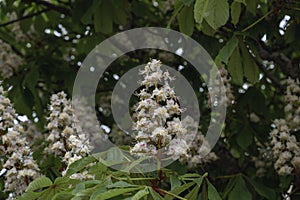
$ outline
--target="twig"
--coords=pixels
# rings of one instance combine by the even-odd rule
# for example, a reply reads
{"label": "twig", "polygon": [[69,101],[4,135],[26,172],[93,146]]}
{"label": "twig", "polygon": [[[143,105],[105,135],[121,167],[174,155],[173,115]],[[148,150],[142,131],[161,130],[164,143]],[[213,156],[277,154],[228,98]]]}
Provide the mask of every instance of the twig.
{"label": "twig", "polygon": [[26,15],[21,17],[17,19],[6,22],[0,24],[0,27],[6,26],[20,21],[36,16],[42,14],[42,13],[50,11],[50,9],[48,8],[46,9],[44,9],[40,11]]}
{"label": "twig", "polygon": [[252,56],[255,62],[258,66],[263,72],[267,78],[269,78],[276,87],[279,88],[281,93],[283,93],[285,89],[283,85],[280,84],[279,80],[277,80],[277,78],[270,73],[261,62],[259,62],[256,58]]}
{"label": "twig", "polygon": [[54,10],[56,11],[64,14],[70,16],[70,10],[64,7],[61,7],[50,3],[42,0],[30,0],[30,2],[35,3],[38,5],[42,5],[47,7],[49,9]]}
{"label": "twig", "polygon": [[253,23],[248,26],[249,27],[244,28],[241,32],[244,32],[250,29],[261,21],[265,18],[274,11],[272,10],[268,12],[260,18]]}

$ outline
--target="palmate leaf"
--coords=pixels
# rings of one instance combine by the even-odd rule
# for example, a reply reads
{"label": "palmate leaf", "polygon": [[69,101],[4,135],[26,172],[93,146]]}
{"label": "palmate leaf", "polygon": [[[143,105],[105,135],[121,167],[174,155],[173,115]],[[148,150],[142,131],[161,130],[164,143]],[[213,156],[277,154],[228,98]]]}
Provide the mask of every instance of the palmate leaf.
{"label": "palmate leaf", "polygon": [[235,184],[232,190],[229,194],[228,200],[252,200],[252,195],[249,191],[247,187],[245,182],[241,176],[237,176],[235,182]]}
{"label": "palmate leaf", "polygon": [[132,188],[121,188],[113,189],[98,195],[98,196],[95,197],[95,200],[104,200],[108,199],[122,195],[126,195],[137,190],[144,189],[144,187],[136,187]]}
{"label": "palmate leaf", "polygon": [[204,18],[205,18],[209,25],[215,29],[217,29],[225,24],[229,18],[229,5],[227,0],[209,0],[207,6],[207,7]]}
{"label": "palmate leaf", "polygon": [[194,30],[194,21],[193,10],[193,6],[192,4],[189,6],[184,6],[178,15],[178,18],[179,28],[181,32],[189,36],[192,35],[192,34]]}
{"label": "palmate leaf", "polygon": [[235,49],[238,45],[238,40],[234,35],[222,48],[219,52],[215,60],[216,63],[219,67],[223,61],[226,64],[228,64],[228,61],[230,57],[234,51]]}
{"label": "palmate leaf", "polygon": [[205,14],[205,13],[207,6],[209,0],[196,0],[194,7],[194,18],[196,22],[196,23],[201,24],[204,18]]}
{"label": "palmate leaf", "polygon": [[39,189],[51,186],[53,184],[51,180],[47,177],[43,176],[41,177],[36,179],[28,185],[28,186],[26,190],[26,192],[33,192]]}
{"label": "palmate leaf", "polygon": [[208,190],[208,199],[211,200],[222,200],[218,192],[214,186],[206,179],[207,180]]}

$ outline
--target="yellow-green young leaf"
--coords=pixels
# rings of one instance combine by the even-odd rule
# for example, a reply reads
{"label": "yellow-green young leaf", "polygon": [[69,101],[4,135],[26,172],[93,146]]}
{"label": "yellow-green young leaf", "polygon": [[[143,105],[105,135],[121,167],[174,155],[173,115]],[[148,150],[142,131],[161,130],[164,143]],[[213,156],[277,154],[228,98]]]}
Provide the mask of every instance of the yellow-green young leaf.
{"label": "yellow-green young leaf", "polygon": [[236,178],[235,185],[232,190],[229,194],[228,200],[252,200],[252,196],[247,187],[245,183],[245,182],[241,176],[239,176]]}
{"label": "yellow-green young leaf", "polygon": [[149,194],[149,192],[148,188],[146,188],[144,189],[139,191],[133,196],[132,196],[131,200],[137,200],[141,199],[145,196]]}
{"label": "yellow-green young leaf", "polygon": [[107,0],[107,3],[101,3],[98,9],[96,9],[94,17],[94,24],[95,30],[96,32],[100,32],[106,34],[111,33],[113,29],[112,12],[112,6]]}
{"label": "yellow-green young leaf", "polygon": [[194,24],[193,9],[193,5],[189,5],[191,6],[184,6],[180,12],[178,16],[178,18],[179,28],[181,32],[189,36],[192,35],[192,34],[194,30]]}
{"label": "yellow-green young leaf", "polygon": [[238,40],[234,35],[222,48],[219,52],[215,60],[217,66],[220,66],[223,61],[226,64],[228,64],[228,60],[232,54],[234,50],[238,45]]}
{"label": "yellow-green young leaf", "polygon": [[148,187],[148,188],[153,199],[154,200],[163,200],[163,198],[155,191],[150,187]]}
{"label": "yellow-green young leaf", "polygon": [[241,3],[234,1],[231,5],[231,22],[235,25],[239,22],[239,18],[241,13]]}
{"label": "yellow-green young leaf", "polygon": [[249,81],[252,83],[256,83],[259,79],[259,71],[258,67],[250,54],[248,49],[247,48],[244,43],[240,42],[241,54],[242,52],[243,65],[244,75],[247,79]]}
{"label": "yellow-green young leaf", "polygon": [[207,180],[208,188],[208,199],[211,200],[222,200],[219,194],[213,185]]}
{"label": "yellow-green young leaf", "polygon": [[209,0],[208,3],[204,18],[205,18],[207,22],[212,28],[217,29],[225,24],[229,18],[229,5],[227,0]]}
{"label": "yellow-green young leaf", "polygon": [[177,176],[173,175],[170,176],[171,190],[172,190],[181,185],[181,183]]}
{"label": "yellow-green young leaf", "polygon": [[[189,182],[189,183],[182,185],[178,187],[173,190],[172,189],[170,193],[177,195],[178,195],[185,191],[197,183],[193,182]],[[171,200],[175,198],[174,196],[166,195],[165,198],[165,200]]]}
{"label": "yellow-green young leaf", "polygon": [[200,189],[200,186],[198,185],[196,185],[191,192],[190,192],[183,198],[190,200],[197,200],[198,198],[198,193]]}
{"label": "yellow-green young leaf", "polygon": [[242,85],[243,83],[243,67],[241,58],[240,54],[240,50],[238,46],[237,46],[233,52],[230,58],[228,65],[228,71],[231,76],[233,83],[237,84],[238,85]]}
{"label": "yellow-green young leaf", "polygon": [[48,187],[52,185],[52,181],[47,177],[43,176],[41,177],[36,179],[28,185],[27,190],[26,188],[26,192],[32,192],[38,189],[45,188],[43,187]]}
{"label": "yellow-green young leaf", "polygon": [[35,200],[41,195],[39,193],[31,192],[25,192],[22,196],[17,198],[19,200]]}
{"label": "yellow-green young leaf", "polygon": [[123,194],[130,193],[137,190],[142,189],[140,188],[119,188],[117,189],[113,189],[103,193],[99,195],[94,199],[99,200],[104,200],[119,196]]}
{"label": "yellow-green young leaf", "polygon": [[201,24],[205,15],[206,10],[207,6],[209,0],[196,0],[194,7],[194,18],[196,22],[196,23]]}

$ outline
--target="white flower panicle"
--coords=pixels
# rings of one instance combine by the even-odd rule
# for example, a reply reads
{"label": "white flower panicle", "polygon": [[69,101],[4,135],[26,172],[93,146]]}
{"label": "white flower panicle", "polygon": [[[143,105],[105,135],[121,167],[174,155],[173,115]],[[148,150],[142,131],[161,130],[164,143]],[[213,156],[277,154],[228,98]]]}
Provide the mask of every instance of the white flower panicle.
{"label": "white flower panicle", "polygon": [[222,101],[225,101],[227,106],[231,105],[233,104],[235,99],[232,91],[231,79],[228,72],[224,66],[222,66],[222,68],[218,71],[220,71],[221,79],[222,80],[225,87],[226,99],[222,99]]}
{"label": "white flower panicle", "polygon": [[136,143],[130,150],[131,154],[139,156],[152,155],[157,156],[162,149],[166,150],[168,155],[171,155],[177,158],[182,155],[186,155],[188,149],[188,145],[184,139],[184,137],[187,132],[183,126],[179,117],[183,111],[177,103],[178,99],[175,94],[174,90],[170,87],[169,82],[173,79],[168,72],[161,70],[161,61],[153,59],[152,61],[148,63],[140,73],[145,79],[140,82],[144,88],[136,95],[140,98],[135,108],[135,115],[136,121],[133,128],[138,133],[135,137]]}
{"label": "white flower panicle", "polygon": [[[300,144],[293,133],[300,130],[300,83],[298,79],[289,78],[283,81],[287,87],[286,92],[284,98],[285,108],[284,106],[285,115],[285,119],[275,119],[273,125],[273,129],[270,133],[270,140],[266,146],[266,147],[260,149],[260,154],[257,159],[256,157],[253,159],[256,167],[257,167],[257,174],[262,175],[266,172],[266,168],[270,166],[270,163],[273,163],[274,168],[278,174],[282,176],[291,174],[295,172],[298,173],[300,172]],[[267,153],[268,151],[268,160],[265,159],[263,155]]]}
{"label": "white flower panicle", "polygon": [[0,39],[0,76],[4,79],[6,79],[10,77],[16,73],[16,72],[22,64],[23,62],[22,58],[14,52],[13,51],[10,45],[6,43]]}
{"label": "white flower panicle", "polygon": [[[202,165],[215,161],[218,159],[217,155],[213,152],[211,152],[211,148],[209,144],[202,133],[198,129],[198,125],[194,120],[192,117],[188,116],[182,120],[182,122],[188,133],[188,134],[185,135],[185,140],[188,144],[189,146],[189,150],[187,155],[185,158],[181,158],[180,161],[183,163],[187,163],[189,168],[193,168]],[[192,133],[196,133],[197,134],[192,134]]]}
{"label": "white flower panicle", "polygon": [[291,130],[294,131],[300,130],[300,83],[299,79],[293,80],[295,79],[289,78],[285,81],[287,85],[286,93],[284,99],[286,104],[284,108],[285,112],[285,118]]}
{"label": "white flower panicle", "polygon": [[[46,140],[49,142],[49,146],[44,150],[49,154],[54,154],[58,156],[62,157],[63,162],[66,164],[67,168],[63,173],[64,176],[69,166],[74,162],[84,157],[89,155],[92,149],[86,134],[82,130],[74,113],[74,111],[71,106],[71,102],[66,98],[66,94],[63,92],[59,92],[59,93],[52,95],[50,105],[50,115],[48,119],[48,123],[47,128],[50,133]],[[73,178],[81,178],[81,175],[74,175]],[[87,176],[84,177],[88,178]]]}
{"label": "white flower panicle", "polygon": [[287,120],[281,119],[276,119],[274,122],[275,128],[271,131],[270,135],[271,141],[270,143],[274,160],[274,167],[278,174],[284,176],[282,175],[287,175],[292,173],[294,169],[298,171],[300,168],[300,145],[298,141],[297,143],[296,137],[290,133],[290,130],[286,121]]}
{"label": "white flower panicle", "polygon": [[[212,83],[213,87],[209,87],[208,89],[211,96],[213,100],[212,101],[210,97],[208,103],[210,107],[216,105],[214,104],[221,105],[225,105],[229,106],[235,103],[235,99],[232,91],[231,78],[228,72],[224,66],[223,66],[219,69],[219,73],[220,73]],[[220,87],[223,85],[224,85],[225,90],[226,91],[222,92],[223,89]],[[224,92],[225,94],[227,96],[224,96]],[[220,96],[219,97],[219,98],[216,97]],[[217,77],[219,76],[220,78]]]}
{"label": "white flower panicle", "polygon": [[5,182],[4,191],[10,192],[10,199],[14,199],[18,195],[22,194],[25,190],[30,182],[40,176],[39,168],[32,156],[32,152],[30,149],[25,137],[21,136],[24,134],[24,130],[23,126],[16,122],[17,115],[9,99],[7,98],[2,86],[0,86],[0,132],[2,141],[1,144],[1,156],[5,157],[2,161],[3,163],[3,167],[7,170],[5,174]]}

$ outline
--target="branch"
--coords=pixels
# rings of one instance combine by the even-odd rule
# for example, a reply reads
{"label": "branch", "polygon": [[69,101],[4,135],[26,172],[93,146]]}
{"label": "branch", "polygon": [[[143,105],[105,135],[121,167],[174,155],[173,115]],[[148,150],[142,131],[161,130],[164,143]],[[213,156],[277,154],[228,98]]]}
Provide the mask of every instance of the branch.
{"label": "branch", "polygon": [[268,71],[262,63],[257,60],[257,58],[252,56],[255,62],[258,66],[263,72],[265,76],[271,80],[274,85],[275,86],[279,89],[282,94],[285,90],[285,87],[282,85],[281,84],[279,80],[272,74]]}
{"label": "branch", "polygon": [[266,48],[264,48],[262,44],[259,44],[259,54],[261,58],[265,60],[274,61],[274,63],[278,64],[278,65],[284,74],[293,78],[298,78],[300,75],[300,68],[298,58],[292,60],[285,55],[282,51],[271,51]]}
{"label": "branch", "polygon": [[42,13],[50,11],[50,9],[43,9],[43,10],[33,13],[23,16],[17,19],[6,22],[0,24],[0,27],[2,27],[18,22],[32,17],[42,14]]}
{"label": "branch", "polygon": [[42,5],[47,7],[48,9],[57,11],[58,12],[62,13],[68,16],[72,15],[70,14],[70,10],[64,7],[62,7],[52,4],[49,2],[41,0],[31,0],[28,2],[35,3],[38,5]]}

